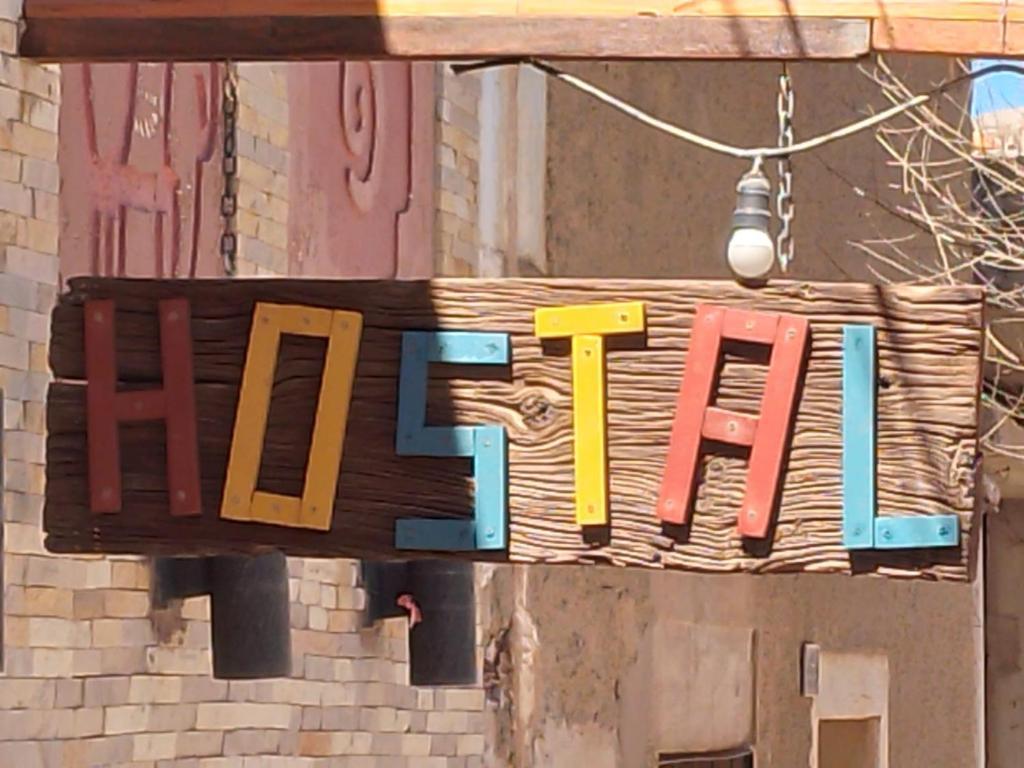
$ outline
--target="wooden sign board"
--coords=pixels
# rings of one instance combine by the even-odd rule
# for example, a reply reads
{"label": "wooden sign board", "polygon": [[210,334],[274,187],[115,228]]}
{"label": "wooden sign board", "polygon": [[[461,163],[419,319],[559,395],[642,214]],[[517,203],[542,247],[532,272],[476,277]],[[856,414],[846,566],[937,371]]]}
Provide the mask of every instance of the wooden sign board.
{"label": "wooden sign board", "polygon": [[695,0],[563,0],[557,3],[523,0],[377,0],[25,0],[18,55],[53,60],[229,60],[394,58],[461,59],[533,57],[600,59],[854,59],[876,50],[974,56],[1018,56],[1024,53],[1024,3],[1020,0]]}
{"label": "wooden sign board", "polygon": [[281,548],[294,555],[386,558],[446,555],[481,560],[614,565],[712,572],[871,572],[959,580],[967,578],[975,497],[983,297],[976,287],[876,287],[846,284],[775,283],[755,291],[730,282],[625,280],[245,281],[139,281],[75,279],[53,314],[45,527],[50,551],[185,554]]}

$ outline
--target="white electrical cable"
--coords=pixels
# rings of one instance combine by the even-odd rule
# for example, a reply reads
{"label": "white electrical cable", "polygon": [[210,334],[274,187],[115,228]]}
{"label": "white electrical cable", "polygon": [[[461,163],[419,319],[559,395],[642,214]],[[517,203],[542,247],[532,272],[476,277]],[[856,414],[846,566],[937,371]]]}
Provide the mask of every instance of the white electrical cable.
{"label": "white electrical cable", "polygon": [[520,64],[528,65],[609,105],[640,122],[665,133],[703,148],[740,159],[767,159],[791,156],[820,147],[868,129],[924,104],[953,87],[963,82],[999,72],[1013,72],[1024,77],[1024,65],[996,64],[951,79],[928,91],[876,114],[837,129],[785,147],[772,146],[748,148],[739,147],[715,140],[658,118],[639,108],[576,76],[558,69],[549,64],[531,59],[518,60],[505,60],[453,66],[453,70],[459,73],[496,66]]}
{"label": "white electrical cable", "polygon": [[742,159],[787,157],[822,146],[884,122],[908,110],[923,104],[931,99],[932,95],[920,95],[909,101],[892,107],[867,119],[848,125],[834,131],[785,147],[767,147],[741,148],[706,137],[660,119],[630,104],[575,76],[558,70],[546,74],[578,89],[610,105],[638,121],[672,136],[713,151]]}

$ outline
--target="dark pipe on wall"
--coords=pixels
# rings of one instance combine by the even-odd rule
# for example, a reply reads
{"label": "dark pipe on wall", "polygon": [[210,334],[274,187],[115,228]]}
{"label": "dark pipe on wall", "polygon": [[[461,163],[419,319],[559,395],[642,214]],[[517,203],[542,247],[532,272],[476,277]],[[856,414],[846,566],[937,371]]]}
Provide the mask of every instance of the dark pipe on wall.
{"label": "dark pipe on wall", "polygon": [[477,681],[474,573],[472,564],[462,561],[422,560],[413,562],[410,567],[411,580],[415,586],[414,593],[422,613],[422,621],[410,632],[410,681],[413,685],[432,686],[469,685]]}
{"label": "dark pipe on wall", "polygon": [[406,616],[406,611],[396,603],[400,595],[411,592],[409,570],[410,563],[403,561],[361,561],[361,583],[366,592],[365,625],[371,625],[382,619]]}
{"label": "dark pipe on wall", "polygon": [[289,604],[287,565],[285,556],[279,551],[253,557],[220,556],[209,559],[209,580],[211,599],[213,677],[223,679],[254,679],[290,676],[292,667],[291,656]]}
{"label": "dark pipe on wall", "polygon": [[228,556],[184,558],[157,558],[153,561],[152,600],[154,608],[165,609],[172,601],[208,594],[211,599],[213,677],[223,679],[256,679],[288,676],[291,672],[291,651],[287,563],[284,554],[274,552],[254,557]]}
{"label": "dark pipe on wall", "polygon": [[477,682],[476,632],[474,571],[471,563],[445,560],[418,560],[407,562],[363,561],[362,566],[362,580],[367,593],[366,620],[371,624],[380,619],[409,614],[395,602],[403,594],[411,596],[419,608],[422,618],[410,631],[410,683],[419,686],[438,686],[469,685]]}

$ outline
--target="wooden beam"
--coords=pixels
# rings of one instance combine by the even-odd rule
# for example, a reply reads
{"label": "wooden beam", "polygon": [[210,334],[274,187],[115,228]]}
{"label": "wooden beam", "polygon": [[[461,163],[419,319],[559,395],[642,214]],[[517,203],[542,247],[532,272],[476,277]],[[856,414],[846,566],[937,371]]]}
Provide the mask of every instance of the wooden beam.
{"label": "wooden beam", "polygon": [[688,58],[793,60],[810,59],[855,59],[870,51],[870,24],[863,20],[670,18],[579,18],[409,17],[281,17],[265,16],[211,20],[202,18],[142,19],[51,19],[30,21],[21,42],[21,54],[43,60],[84,61],[154,60],[203,61],[212,59],[251,60],[290,59],[437,59],[456,60],[534,56],[548,59],[665,60]]}
{"label": "wooden beam", "polygon": [[1007,24],[994,21],[970,20],[953,21],[941,20],[889,18],[876,21],[873,26],[871,46],[873,50],[881,51],[911,53],[930,51],[952,54],[1005,58],[1024,56],[1024,23],[1017,21]]}
{"label": "wooden beam", "polygon": [[[891,574],[965,580],[974,509],[977,402],[982,338],[982,292],[975,287],[881,288],[850,284],[776,283],[757,291],[730,282],[625,280],[439,280],[428,282],[313,281],[151,281],[76,279],[52,316],[51,364],[55,377],[48,400],[46,547],[57,552],[188,553],[282,548],[295,555],[393,557],[410,554],[395,548],[396,521],[404,517],[471,522],[474,506],[472,451],[447,430],[431,431],[432,449],[400,455],[396,417],[408,403],[428,427],[493,427],[507,431],[508,549],[461,555],[475,559],[617,565],[716,572],[849,572],[874,565]],[[358,312],[364,321],[332,517],[327,531],[227,519],[220,515],[247,348],[257,301]],[[696,505],[687,527],[664,528],[655,511],[698,304],[802,317],[810,321],[810,343],[773,528],[754,548],[737,533],[738,516],[747,485],[747,457],[741,448],[704,447]],[[136,422],[120,430],[123,505],[118,513],[98,514],[90,509],[84,332],[85,302],[112,298],[116,308],[116,358],[121,385],[144,390],[162,386],[158,301],[186,297],[190,304],[202,497],[201,517],[170,515],[162,422]],[[958,515],[962,532],[961,546],[946,550],[852,556],[842,545],[842,433],[843,328],[849,323],[872,324],[878,332],[877,509],[880,516]],[[608,526],[581,526],[576,517],[573,365],[568,340],[536,337],[535,308],[644,301],[647,332],[605,338]],[[324,340],[293,335],[280,345],[256,489],[282,498],[301,494],[325,360]],[[510,334],[510,365],[431,365],[426,394],[398,382],[404,332],[437,330]],[[717,408],[758,417],[766,387],[769,351],[729,346],[712,403]]]}
{"label": "wooden beam", "polygon": [[681,0],[565,0],[555,3],[544,0],[25,0],[26,15],[50,18],[242,18],[254,16],[299,17],[479,17],[558,16],[585,18],[645,16],[663,17],[678,16],[874,18],[908,18],[950,20],[999,20],[1005,16],[1013,20],[1024,20],[1024,0],[970,0],[966,1],[918,0]]}
{"label": "wooden beam", "polygon": [[533,56],[557,59],[847,59],[864,55],[871,49],[967,55],[1017,55],[1024,35],[1024,0],[979,0],[947,3],[922,0],[693,0],[648,0],[639,4],[620,0],[575,0],[553,3],[542,0],[290,0],[25,0],[20,54],[45,60],[160,60],[370,58],[460,59]]}

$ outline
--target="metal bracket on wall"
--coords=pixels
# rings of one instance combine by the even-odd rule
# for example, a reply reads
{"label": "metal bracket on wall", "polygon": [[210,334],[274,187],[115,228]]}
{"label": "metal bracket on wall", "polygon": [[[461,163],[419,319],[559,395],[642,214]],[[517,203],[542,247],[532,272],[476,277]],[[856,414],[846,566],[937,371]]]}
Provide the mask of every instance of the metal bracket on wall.
{"label": "metal bracket on wall", "polygon": [[812,697],[817,695],[819,691],[820,657],[820,647],[812,643],[804,643],[801,647],[801,695],[805,697]]}

